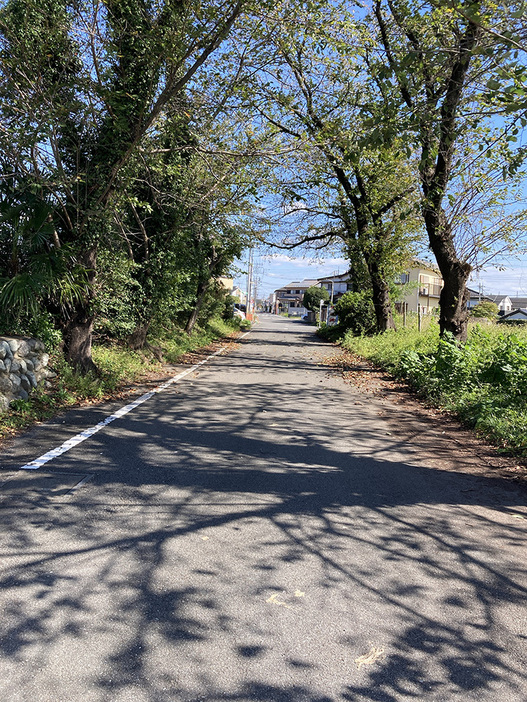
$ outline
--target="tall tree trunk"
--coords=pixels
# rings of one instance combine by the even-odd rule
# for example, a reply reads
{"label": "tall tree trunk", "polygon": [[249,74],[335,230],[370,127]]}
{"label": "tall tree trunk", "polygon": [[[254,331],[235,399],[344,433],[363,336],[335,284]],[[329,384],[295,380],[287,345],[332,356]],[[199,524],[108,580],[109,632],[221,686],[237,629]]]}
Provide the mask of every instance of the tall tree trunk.
{"label": "tall tree trunk", "polygon": [[92,337],[94,320],[93,316],[84,315],[81,310],[76,310],[76,314],[69,323],[66,331],[65,344],[65,353],[66,359],[77,372],[84,375],[90,372],[97,373],[98,370],[92,358]]}
{"label": "tall tree trunk", "polygon": [[355,238],[348,237],[346,240],[348,262],[349,266],[350,281],[353,292],[359,292],[370,286],[371,280],[371,274],[366,263],[364,254]]}
{"label": "tall tree trunk", "polygon": [[424,206],[424,217],[431,248],[434,254],[444,282],[444,286],[440,295],[440,334],[443,335],[446,331],[452,333],[458,342],[464,343],[467,339],[468,325],[468,314],[467,305],[469,294],[466,288],[466,284],[472,270],[471,265],[459,259],[456,252],[451,229],[441,208]]}
{"label": "tall tree trunk", "polygon": [[[475,23],[469,21],[463,35],[459,36],[458,52],[456,61],[454,61],[439,115],[440,119],[436,125],[426,117],[421,128],[421,141],[423,153],[419,169],[424,197],[423,214],[431,248],[434,254],[445,284],[440,297],[440,333],[451,332],[460,343],[466,342],[468,323],[466,283],[472,269],[468,262],[460,260],[457,254],[453,232],[442,205],[448,184],[452,177],[452,167],[455,141],[458,135],[456,129],[457,113],[461,100],[473,50],[478,41],[479,29]],[[426,161],[435,149],[436,146],[437,154],[433,164]],[[434,130],[439,125],[439,139],[435,141]]]}
{"label": "tall tree trunk", "polygon": [[206,282],[201,282],[198,284],[196,296],[196,302],[194,308],[191,313],[188,319],[187,323],[185,327],[185,332],[190,335],[197,321],[199,313],[202,307],[205,300],[205,297],[209,287],[209,281]]}
{"label": "tall tree trunk", "polygon": [[464,266],[461,264],[458,266],[453,266],[443,273],[444,285],[440,297],[440,318],[439,320],[441,336],[446,332],[452,333],[458,342],[464,343],[467,339],[468,327],[468,317],[467,304],[469,297],[469,293],[466,287],[466,283],[469,275],[466,271]]}
{"label": "tall tree trunk", "polygon": [[[453,159],[456,142],[464,131],[458,127],[458,110],[466,95],[466,82],[472,58],[483,34],[477,22],[465,15],[454,36],[457,44],[451,47],[451,61],[444,61],[444,70],[436,59],[436,54],[412,27],[413,22],[421,22],[420,9],[412,16],[405,9],[400,11],[397,3],[388,2],[390,11],[397,25],[397,31],[394,35],[385,21],[381,0],[376,0],[375,13],[387,59],[397,78],[401,97],[420,122],[419,139],[421,150],[419,172],[424,198],[423,213],[430,244],[444,281],[444,287],[440,297],[440,333],[451,332],[458,341],[465,342],[467,335],[466,283],[471,271],[471,266],[457,257],[452,229],[446,219],[442,203],[453,174]],[[406,59],[409,49],[418,60],[414,70],[413,84],[400,77],[408,72],[408,66],[400,63],[397,55],[401,34],[409,41],[403,51]],[[426,104],[421,106],[421,97],[426,94]]]}
{"label": "tall tree trunk", "polygon": [[98,370],[92,358],[92,336],[95,317],[92,310],[93,285],[95,281],[97,257],[97,247],[93,247],[84,254],[82,262],[86,269],[89,289],[84,300],[76,305],[71,316],[65,325],[64,342],[64,347],[66,359],[75,370],[83,375],[92,372],[97,374]]}
{"label": "tall tree trunk", "polygon": [[381,333],[390,329],[395,329],[396,325],[393,319],[391,303],[388,284],[377,262],[373,260],[368,262],[368,266],[372,287],[372,295],[376,318],[377,328],[377,332]]}
{"label": "tall tree trunk", "polygon": [[[367,215],[367,209],[363,201],[357,201],[355,208],[358,235],[357,241],[366,265],[372,289],[372,296],[375,309],[377,332],[380,333],[396,327],[393,319],[388,285],[381,261],[381,257],[384,252],[384,233],[380,225],[372,226]],[[357,180],[361,182],[360,174],[357,174]]]}

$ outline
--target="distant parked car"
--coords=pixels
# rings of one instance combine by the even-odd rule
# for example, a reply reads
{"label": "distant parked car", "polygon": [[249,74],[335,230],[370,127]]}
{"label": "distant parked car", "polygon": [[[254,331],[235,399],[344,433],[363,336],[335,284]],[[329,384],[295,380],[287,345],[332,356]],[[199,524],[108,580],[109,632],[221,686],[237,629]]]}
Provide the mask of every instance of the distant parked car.
{"label": "distant parked car", "polygon": [[246,315],[245,312],[240,309],[236,307],[235,307],[233,311],[233,316],[236,318],[242,319],[246,319]]}

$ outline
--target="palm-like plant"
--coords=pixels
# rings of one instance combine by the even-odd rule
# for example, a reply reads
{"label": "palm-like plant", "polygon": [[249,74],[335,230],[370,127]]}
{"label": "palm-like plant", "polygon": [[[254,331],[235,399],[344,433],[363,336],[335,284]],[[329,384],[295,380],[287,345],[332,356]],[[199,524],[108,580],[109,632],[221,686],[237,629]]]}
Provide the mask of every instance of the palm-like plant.
{"label": "palm-like plant", "polygon": [[41,193],[19,182],[6,184],[5,180],[0,187],[0,314],[5,319],[18,319],[21,315],[36,316],[44,309],[54,309],[64,312],[84,295],[87,289],[86,271],[77,263],[74,248],[70,245],[60,245],[53,223],[53,203],[46,200]]}

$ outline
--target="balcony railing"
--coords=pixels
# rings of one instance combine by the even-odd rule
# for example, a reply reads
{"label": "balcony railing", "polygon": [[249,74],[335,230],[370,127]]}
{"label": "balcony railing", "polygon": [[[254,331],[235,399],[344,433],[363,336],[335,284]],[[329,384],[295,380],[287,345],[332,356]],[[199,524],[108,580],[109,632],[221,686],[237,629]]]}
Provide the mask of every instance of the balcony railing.
{"label": "balcony railing", "polygon": [[442,286],[433,284],[427,285],[422,284],[419,289],[419,294],[423,296],[435,297],[439,297],[441,293]]}

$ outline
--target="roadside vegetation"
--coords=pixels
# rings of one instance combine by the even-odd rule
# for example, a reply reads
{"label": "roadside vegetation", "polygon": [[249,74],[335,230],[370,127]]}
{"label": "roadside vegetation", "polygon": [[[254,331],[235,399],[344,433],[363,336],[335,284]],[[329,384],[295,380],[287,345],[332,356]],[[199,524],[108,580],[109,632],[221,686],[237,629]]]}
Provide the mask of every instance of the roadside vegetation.
{"label": "roadside vegetation", "polygon": [[350,329],[346,332],[331,330],[332,339],[340,337],[340,343],[344,349],[366,359],[397,377],[408,381],[417,392],[435,405],[453,413],[488,439],[509,452],[525,457],[527,452],[527,327],[519,325],[481,325],[474,321],[469,326],[467,343],[458,344],[452,335],[439,336],[439,326],[436,319],[428,317],[426,327],[419,333],[416,322],[380,335],[356,336]]}

